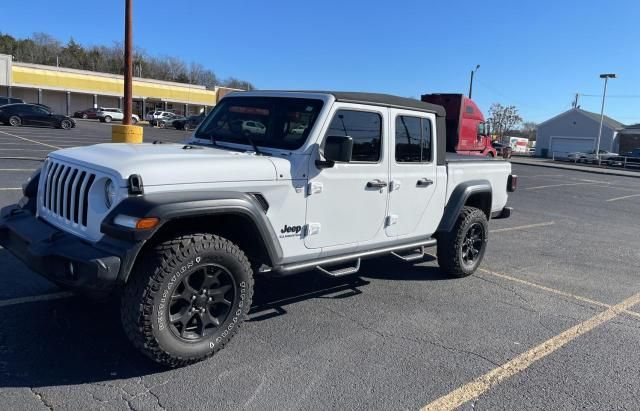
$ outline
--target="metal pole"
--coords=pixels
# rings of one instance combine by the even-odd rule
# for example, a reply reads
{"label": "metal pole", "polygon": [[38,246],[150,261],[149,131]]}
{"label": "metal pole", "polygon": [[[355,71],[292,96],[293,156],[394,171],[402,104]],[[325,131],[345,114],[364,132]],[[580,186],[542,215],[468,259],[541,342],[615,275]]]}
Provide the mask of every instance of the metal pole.
{"label": "metal pole", "polygon": [[605,100],[607,87],[608,77],[605,77],[604,91],[603,94],[601,109],[601,113],[599,129],[596,148],[596,157],[599,163],[600,157],[600,145],[602,129],[603,124],[604,110]]}
{"label": "metal pole", "polygon": [[132,0],[125,0],[125,33],[124,56],[124,115],[123,124],[127,125],[131,125],[132,113],[132,79],[133,75],[132,52]]}
{"label": "metal pole", "polygon": [[470,100],[472,96],[472,92],[473,82],[474,74],[475,70],[472,70],[470,76],[469,94],[468,95]]}

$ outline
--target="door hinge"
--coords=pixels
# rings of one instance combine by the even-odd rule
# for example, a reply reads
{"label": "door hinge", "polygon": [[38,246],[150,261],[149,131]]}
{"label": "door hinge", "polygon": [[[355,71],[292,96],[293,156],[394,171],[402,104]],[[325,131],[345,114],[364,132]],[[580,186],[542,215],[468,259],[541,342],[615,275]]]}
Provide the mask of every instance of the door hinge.
{"label": "door hinge", "polygon": [[309,185],[308,189],[308,193],[309,195],[322,193],[323,189],[323,183],[319,182],[310,182]]}
{"label": "door hinge", "polygon": [[307,236],[310,235],[312,235],[319,234],[321,230],[321,224],[319,223],[308,223],[305,231]]}
{"label": "door hinge", "polygon": [[388,215],[386,218],[386,226],[390,226],[395,224],[398,222],[399,216],[397,215]]}

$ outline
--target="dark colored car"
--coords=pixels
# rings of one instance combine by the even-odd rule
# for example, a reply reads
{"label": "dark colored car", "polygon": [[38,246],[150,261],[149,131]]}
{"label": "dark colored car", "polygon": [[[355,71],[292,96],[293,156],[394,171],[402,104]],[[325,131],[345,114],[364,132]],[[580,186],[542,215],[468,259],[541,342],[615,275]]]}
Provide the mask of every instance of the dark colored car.
{"label": "dark colored car", "polygon": [[32,104],[10,104],[8,105],[0,106],[0,123],[7,125],[16,126],[28,125],[46,127],[53,127],[65,129],[69,129],[75,127],[75,121],[71,118],[65,115],[55,114],[51,111],[46,109],[40,105]]}
{"label": "dark colored car", "polygon": [[186,120],[186,117],[178,115],[175,115],[170,118],[151,120],[157,122],[157,126],[160,128],[171,128],[182,129],[183,125]]}
{"label": "dark colored car", "polygon": [[99,109],[95,108],[87,108],[89,109],[81,110],[74,112],[73,117],[77,118],[88,119],[95,119],[97,118],[96,114]]}
{"label": "dark colored car", "polygon": [[206,117],[204,113],[194,116],[190,116],[185,119],[179,120],[174,121],[174,127],[179,130],[185,130],[187,131],[196,129],[204,119]]}
{"label": "dark colored car", "polygon": [[496,154],[497,156],[501,156],[504,158],[511,158],[512,154],[512,148],[508,145],[502,143],[498,141],[492,141],[491,146],[496,150]]}
{"label": "dark colored car", "polygon": [[23,103],[25,102],[22,99],[9,97],[4,96],[0,96],[0,106],[8,104]]}

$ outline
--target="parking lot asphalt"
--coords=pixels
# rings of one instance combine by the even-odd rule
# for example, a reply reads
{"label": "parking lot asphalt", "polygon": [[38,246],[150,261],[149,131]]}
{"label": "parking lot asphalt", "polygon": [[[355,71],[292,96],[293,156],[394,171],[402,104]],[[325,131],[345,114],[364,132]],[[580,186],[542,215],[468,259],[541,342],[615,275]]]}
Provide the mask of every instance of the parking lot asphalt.
{"label": "parking lot asphalt", "polygon": [[[0,249],[0,409],[261,409],[434,409],[635,409],[640,402],[640,311],[639,252],[640,179],[589,174],[579,171],[512,165],[521,185],[508,202],[516,209],[511,218],[490,221],[490,244],[480,271],[466,279],[451,279],[442,274],[433,258],[412,265],[388,257],[365,261],[356,277],[333,279],[311,272],[284,279],[258,280],[250,319],[227,347],[208,361],[178,370],[165,370],[144,359],[129,344],[120,328],[117,302],[98,304],[64,292],[24,267],[5,250]],[[109,125],[80,120],[76,129],[70,131],[0,126],[0,207],[19,200],[21,184],[50,149],[110,141]],[[181,141],[187,132],[145,128],[145,140]]]}

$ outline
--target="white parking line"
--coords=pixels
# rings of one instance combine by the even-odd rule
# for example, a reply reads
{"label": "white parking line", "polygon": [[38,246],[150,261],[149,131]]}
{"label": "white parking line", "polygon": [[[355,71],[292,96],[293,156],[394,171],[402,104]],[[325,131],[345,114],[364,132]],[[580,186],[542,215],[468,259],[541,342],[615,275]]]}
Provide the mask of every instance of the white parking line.
{"label": "white parking line", "polygon": [[548,226],[555,224],[554,220],[549,222],[546,222],[527,225],[504,228],[491,230],[488,232],[492,233],[505,232],[509,231],[522,230],[526,229],[533,228]]}
{"label": "white parking line", "polygon": [[14,137],[22,140],[31,142],[54,148],[59,149],[60,147],[40,142],[16,135],[2,131],[0,131],[0,133]]}
{"label": "white parking line", "polygon": [[639,197],[640,197],[640,194],[634,194],[632,195],[625,196],[614,198],[608,199],[605,201],[609,202],[621,200],[630,198]]}
{"label": "white parking line", "polygon": [[538,189],[549,188],[567,186],[588,185],[598,184],[597,183],[591,182],[581,182],[577,183],[566,183],[550,185],[538,186],[533,187],[529,187],[523,188],[526,190],[534,190]]}
{"label": "white parking line", "polygon": [[33,168],[28,169],[12,168],[8,168],[4,169],[0,169],[0,171],[13,172],[29,172],[37,170]]}
{"label": "white parking line", "polygon": [[22,190],[22,188],[11,188],[13,187],[8,188],[4,188],[0,187],[0,191],[9,191]]}
{"label": "white parking line", "polygon": [[24,297],[10,299],[4,300],[0,300],[0,307],[5,307],[10,306],[27,303],[45,301],[67,298],[73,296],[74,294],[70,292],[56,292],[58,293],[43,294],[43,295]]}

